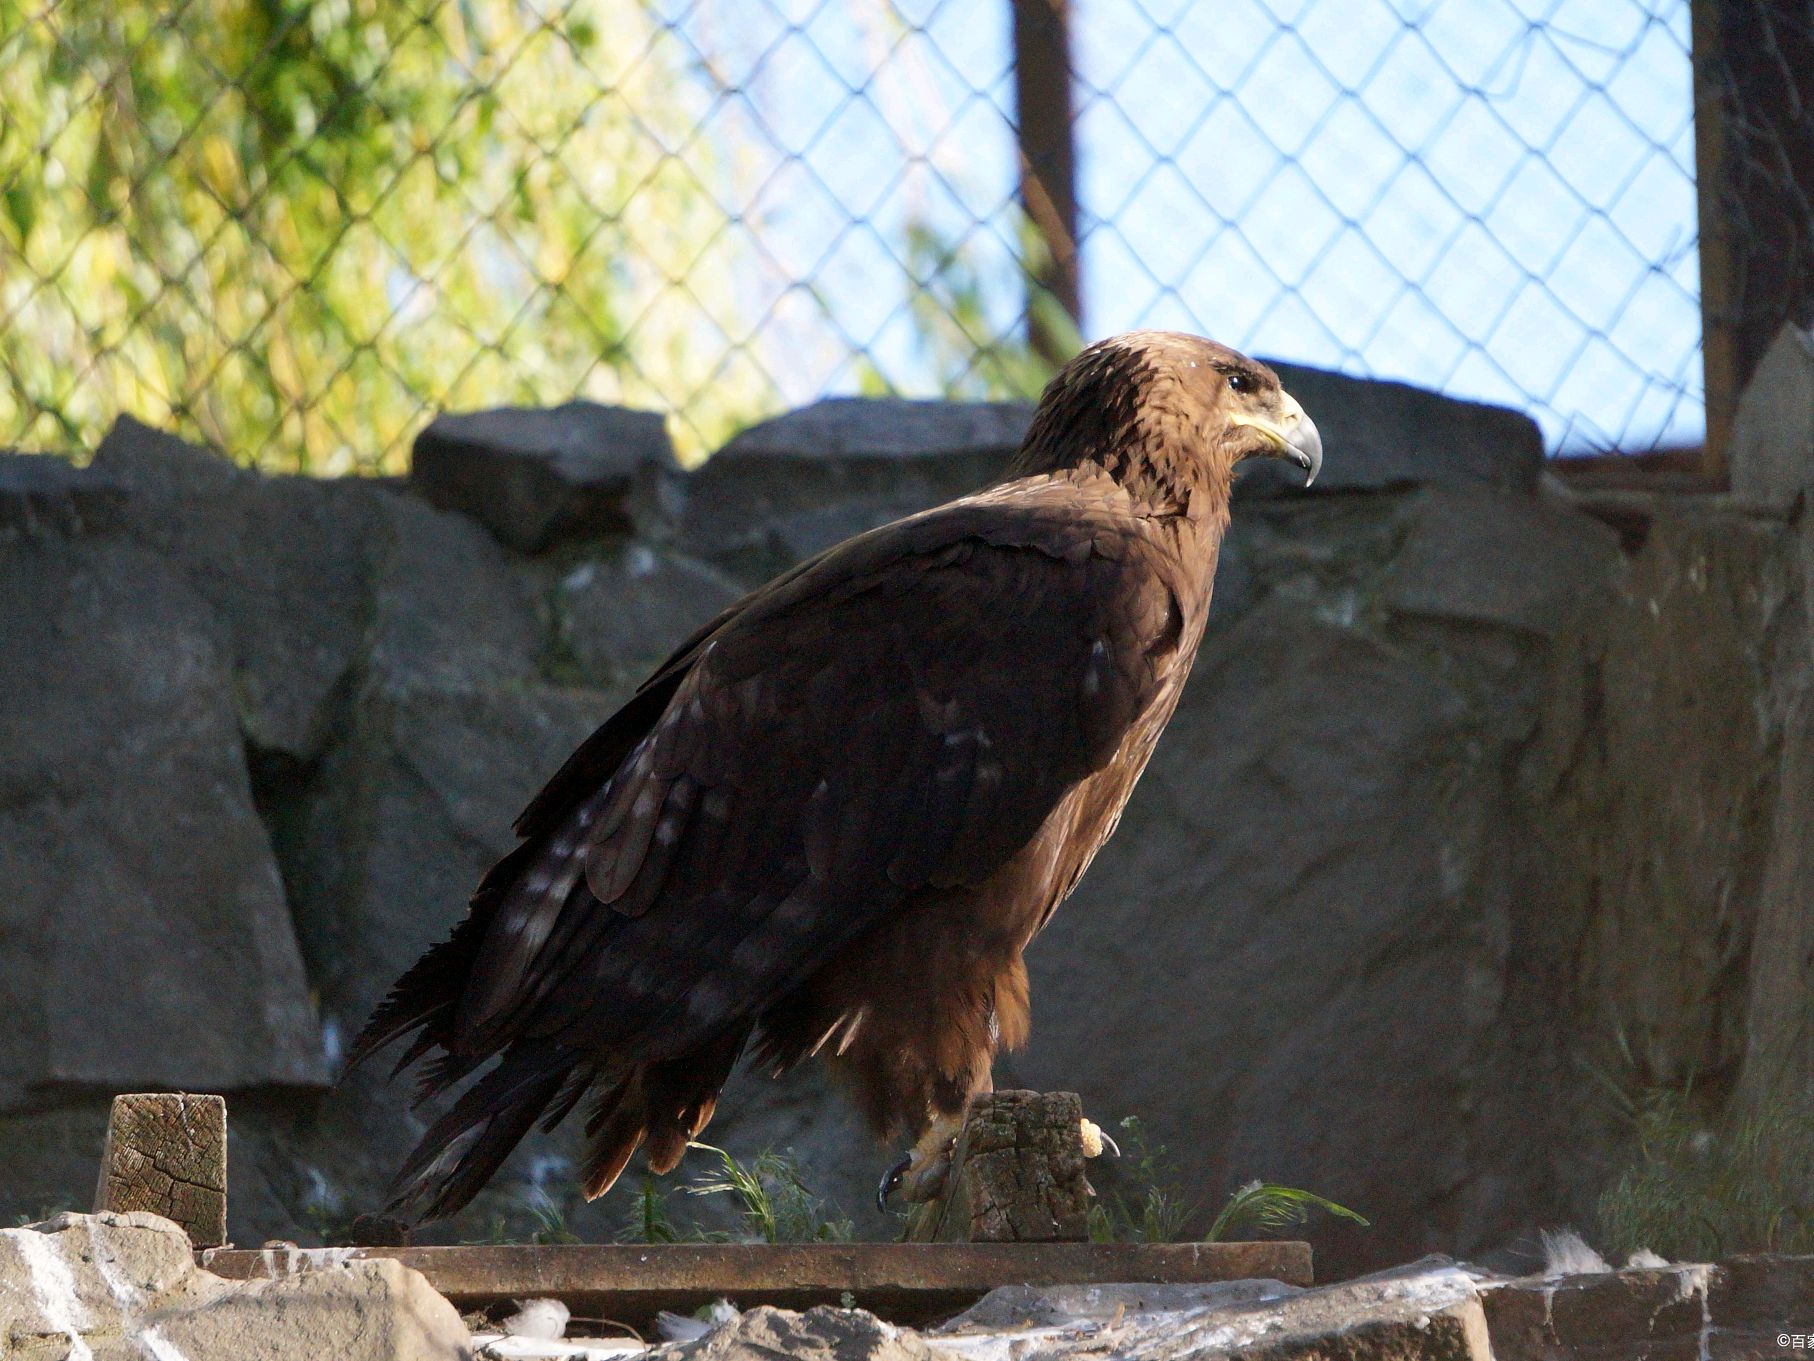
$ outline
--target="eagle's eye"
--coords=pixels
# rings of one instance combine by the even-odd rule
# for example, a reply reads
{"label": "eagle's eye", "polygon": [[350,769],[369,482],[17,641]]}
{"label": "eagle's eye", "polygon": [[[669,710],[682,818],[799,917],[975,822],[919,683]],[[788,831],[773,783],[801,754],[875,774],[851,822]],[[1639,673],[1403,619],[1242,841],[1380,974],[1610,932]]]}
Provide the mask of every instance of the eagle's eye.
{"label": "eagle's eye", "polygon": [[1226,376],[1229,388],[1238,394],[1245,394],[1255,390],[1256,385],[1252,377],[1244,372],[1237,370],[1231,372]]}

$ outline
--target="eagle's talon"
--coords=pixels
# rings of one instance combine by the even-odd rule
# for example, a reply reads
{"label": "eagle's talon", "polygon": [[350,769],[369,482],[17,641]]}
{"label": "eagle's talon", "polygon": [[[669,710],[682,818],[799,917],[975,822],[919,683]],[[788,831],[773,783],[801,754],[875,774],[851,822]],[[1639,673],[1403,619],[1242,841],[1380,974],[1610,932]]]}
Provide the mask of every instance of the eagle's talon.
{"label": "eagle's talon", "polygon": [[912,1164],[912,1154],[907,1154],[886,1170],[878,1185],[876,1195],[876,1205],[879,1212],[887,1213],[889,1199],[900,1186],[904,1175]]}
{"label": "eagle's talon", "polygon": [[891,1190],[908,1203],[923,1203],[936,1200],[945,1193],[958,1136],[963,1129],[964,1116],[939,1116],[916,1141],[906,1158],[890,1172],[895,1181]]}

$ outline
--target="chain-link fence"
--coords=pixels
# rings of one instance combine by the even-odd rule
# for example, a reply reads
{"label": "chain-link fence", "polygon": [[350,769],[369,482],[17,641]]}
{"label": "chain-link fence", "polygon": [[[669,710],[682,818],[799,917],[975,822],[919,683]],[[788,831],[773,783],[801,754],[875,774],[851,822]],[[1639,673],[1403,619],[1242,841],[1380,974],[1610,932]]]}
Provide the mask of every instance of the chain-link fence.
{"label": "chain-link fence", "polygon": [[[1002,0],[0,0],[0,444],[81,450],[125,409],[274,468],[396,468],[434,410],[591,396],[669,410],[683,451],[704,452],[748,420],[828,392],[1034,393],[1075,330],[1020,166],[1037,110],[1016,110],[1017,24]],[[1198,329],[1257,353],[1421,383],[1530,410],[1556,450],[1640,449],[1699,440],[1703,416],[1694,117],[1688,0],[1070,0],[1068,42],[1076,165],[1075,288],[1087,337],[1147,324]]]}

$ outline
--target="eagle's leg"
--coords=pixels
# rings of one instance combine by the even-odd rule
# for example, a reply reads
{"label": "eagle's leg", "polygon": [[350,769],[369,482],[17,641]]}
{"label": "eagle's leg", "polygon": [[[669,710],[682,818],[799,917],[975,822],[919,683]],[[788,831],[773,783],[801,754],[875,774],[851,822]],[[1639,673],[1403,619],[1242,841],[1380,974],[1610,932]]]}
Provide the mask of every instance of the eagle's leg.
{"label": "eagle's leg", "polygon": [[963,1128],[965,1116],[937,1116],[906,1155],[886,1172],[878,1189],[878,1208],[886,1209],[887,1202],[894,1194],[911,1204],[934,1200],[943,1192],[950,1172],[950,1164],[956,1141]]}
{"label": "eagle's leg", "polygon": [[993,1091],[992,1073],[985,1065],[979,1078],[967,1091],[948,1081],[938,1083],[934,1090],[931,1118],[907,1154],[886,1172],[878,1189],[878,1206],[885,1210],[888,1199],[895,1194],[910,1204],[936,1200],[946,1188],[956,1143],[966,1122],[973,1097]]}

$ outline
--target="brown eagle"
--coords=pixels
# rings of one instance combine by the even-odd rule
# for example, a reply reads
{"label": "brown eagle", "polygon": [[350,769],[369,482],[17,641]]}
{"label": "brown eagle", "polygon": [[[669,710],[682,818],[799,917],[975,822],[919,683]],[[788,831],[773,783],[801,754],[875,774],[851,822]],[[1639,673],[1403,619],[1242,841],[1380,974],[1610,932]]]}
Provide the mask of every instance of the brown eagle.
{"label": "brown eagle", "polygon": [[414,1030],[398,1069],[435,1052],[420,1079],[423,1097],[447,1090],[497,1058],[427,1131],[399,1174],[399,1204],[436,1218],[465,1206],[536,1121],[550,1128],[589,1098],[582,1186],[588,1198],[607,1191],[642,1144],[654,1172],[669,1171],[706,1124],[740,1054],[777,1073],[811,1055],[827,1055],[878,1132],[913,1137],[913,1152],[883,1180],[913,1199],[934,1194],[971,1095],[990,1089],[993,1054],[1028,1034],[1028,981],[1021,955],[1108,837],[1177,702],[1204,628],[1235,466],[1249,456],[1284,456],[1316,476],[1322,447],[1314,424],[1266,366],[1195,335],[1136,331],[1088,347],[1047,386],[1020,452],[998,480],[978,492],[849,539],[757,590],[702,628],[573,754],[515,824],[523,842],[482,879],[465,920],[401,978],[355,1044],[351,1062]]}

